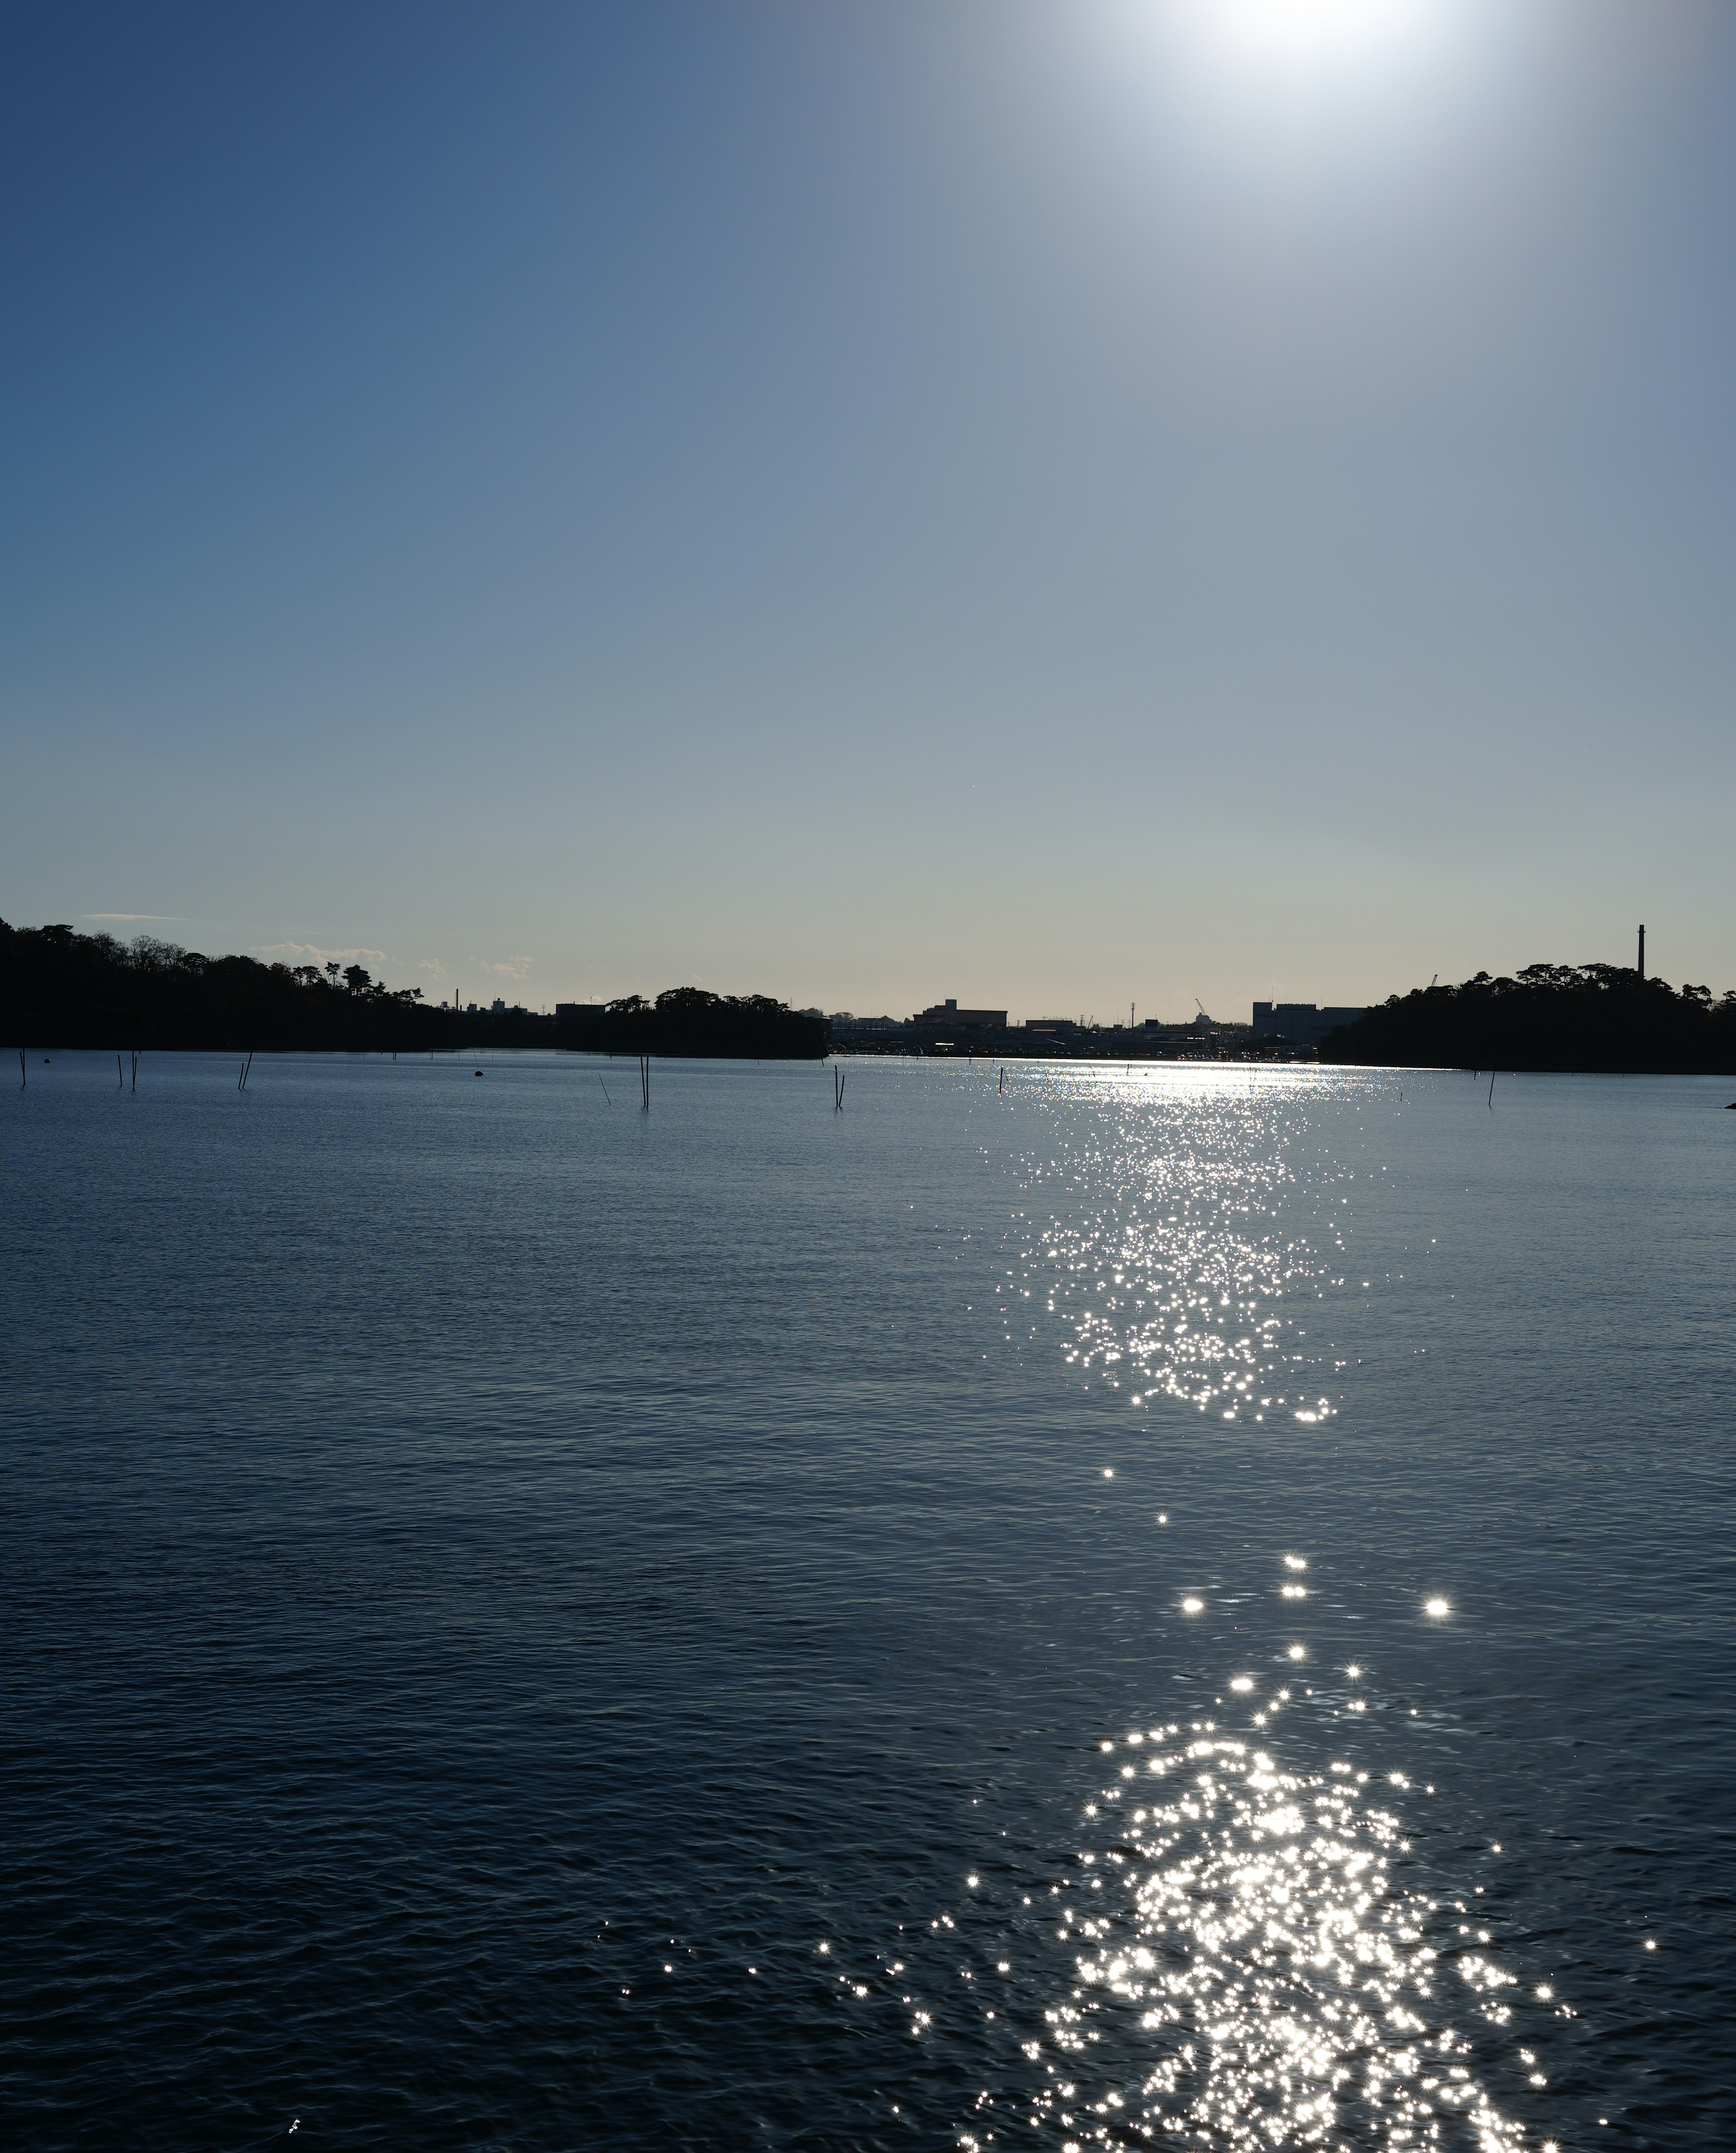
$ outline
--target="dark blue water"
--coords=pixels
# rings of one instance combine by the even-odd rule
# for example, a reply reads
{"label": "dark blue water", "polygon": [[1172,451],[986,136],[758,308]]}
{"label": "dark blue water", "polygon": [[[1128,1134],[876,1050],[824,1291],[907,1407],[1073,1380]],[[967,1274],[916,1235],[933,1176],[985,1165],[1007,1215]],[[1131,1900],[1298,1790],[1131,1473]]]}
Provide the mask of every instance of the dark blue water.
{"label": "dark blue water", "polygon": [[1733,1117],[1715,1083],[1505,1078],[1326,1073],[1115,1072],[858,1064],[837,1114],[829,1070],[659,1064],[647,1116],[630,1068],[573,1060],[259,1061],[247,1092],[212,1059],[146,1057],[135,1096],[96,1056],[57,1055],[0,1109],[5,1253],[0,2115],[18,2146],[331,2147],[1721,2146],[1736,2137],[1724,2027],[1736,1990],[1731,1932]]}

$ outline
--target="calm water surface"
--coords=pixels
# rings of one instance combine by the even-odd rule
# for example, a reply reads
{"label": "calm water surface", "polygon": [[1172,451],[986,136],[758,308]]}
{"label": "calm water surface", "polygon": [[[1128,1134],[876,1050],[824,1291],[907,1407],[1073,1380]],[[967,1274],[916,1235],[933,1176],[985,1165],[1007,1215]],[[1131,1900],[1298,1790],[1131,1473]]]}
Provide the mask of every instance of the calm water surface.
{"label": "calm water surface", "polygon": [[0,1108],[5,1245],[0,2112],[17,2146],[350,2147],[1703,2148],[1736,2143],[1731,2069],[1733,1203],[1728,1082],[1505,1078],[1378,1073],[1034,1068],[856,1064],[839,1114],[825,1069],[659,1064],[646,1115],[631,1066],[563,1058],[261,1061],[246,1092],[211,1057],[146,1057],[135,1095],[98,1056],[56,1055]]}

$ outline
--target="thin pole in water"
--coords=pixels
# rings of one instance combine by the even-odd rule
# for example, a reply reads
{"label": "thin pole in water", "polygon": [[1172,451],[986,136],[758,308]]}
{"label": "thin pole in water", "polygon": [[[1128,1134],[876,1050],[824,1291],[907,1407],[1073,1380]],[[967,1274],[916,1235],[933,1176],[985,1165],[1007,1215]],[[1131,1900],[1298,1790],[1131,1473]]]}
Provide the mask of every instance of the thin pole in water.
{"label": "thin pole in water", "polygon": [[1492,1069],[1488,1103],[1492,1111],[1493,1092],[1495,1077],[1495,1073]]}
{"label": "thin pole in water", "polygon": [[125,1079],[121,1056],[117,1051],[117,1088],[124,1088]]}
{"label": "thin pole in water", "polygon": [[607,1091],[607,1087],[599,1074],[598,1077],[599,1086],[603,1089],[606,1102],[612,1106],[612,1100]]}
{"label": "thin pole in water", "polygon": [[139,1050],[131,1050],[130,1053],[131,1056],[131,1090],[136,1092],[136,1079],[139,1055]]}
{"label": "thin pole in water", "polygon": [[21,1088],[28,1088],[28,1079],[26,1071],[26,1049],[22,1046],[19,1049],[19,1057],[21,1074]]}

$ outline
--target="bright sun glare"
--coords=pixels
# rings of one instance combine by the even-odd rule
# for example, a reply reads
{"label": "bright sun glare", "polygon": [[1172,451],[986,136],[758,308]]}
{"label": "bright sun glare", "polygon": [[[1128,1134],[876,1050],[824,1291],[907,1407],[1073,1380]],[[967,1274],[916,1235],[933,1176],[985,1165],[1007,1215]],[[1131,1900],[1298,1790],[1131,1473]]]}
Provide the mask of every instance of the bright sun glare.
{"label": "bright sun glare", "polygon": [[1301,65],[1336,60],[1361,62],[1402,45],[1423,28],[1429,0],[1212,0],[1209,11],[1220,35],[1247,54]]}

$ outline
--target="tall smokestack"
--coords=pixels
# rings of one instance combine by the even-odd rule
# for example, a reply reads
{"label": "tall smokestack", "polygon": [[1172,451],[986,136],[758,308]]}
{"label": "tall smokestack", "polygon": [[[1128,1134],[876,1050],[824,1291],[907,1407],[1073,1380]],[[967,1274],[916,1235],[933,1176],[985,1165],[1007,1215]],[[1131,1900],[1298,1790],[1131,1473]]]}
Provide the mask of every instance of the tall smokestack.
{"label": "tall smokestack", "polygon": [[1645,975],[1645,928],[1642,923],[1638,928],[1638,949],[1637,968],[1639,978],[1643,980]]}

